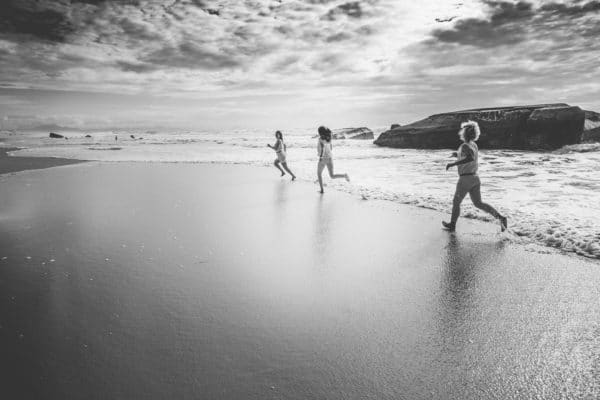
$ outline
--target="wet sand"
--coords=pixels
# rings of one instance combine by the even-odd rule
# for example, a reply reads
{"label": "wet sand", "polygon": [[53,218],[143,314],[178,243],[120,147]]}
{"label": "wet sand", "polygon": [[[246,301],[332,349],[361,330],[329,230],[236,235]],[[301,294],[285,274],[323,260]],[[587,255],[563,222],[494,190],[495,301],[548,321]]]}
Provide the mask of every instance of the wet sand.
{"label": "wet sand", "polygon": [[85,161],[50,157],[11,157],[6,153],[17,150],[17,148],[4,148],[0,147],[0,175],[2,174],[18,172],[26,170],[43,169],[58,166],[76,164]]}
{"label": "wet sand", "polygon": [[232,166],[165,164],[90,163],[0,176],[0,327],[2,392],[10,394],[7,398],[106,399],[491,399],[552,398],[591,399],[600,397],[600,264],[578,257],[531,252],[500,233],[497,225],[464,220],[455,235],[440,230],[441,213],[386,202],[364,201],[333,190],[319,196],[316,185],[279,179],[275,169]]}

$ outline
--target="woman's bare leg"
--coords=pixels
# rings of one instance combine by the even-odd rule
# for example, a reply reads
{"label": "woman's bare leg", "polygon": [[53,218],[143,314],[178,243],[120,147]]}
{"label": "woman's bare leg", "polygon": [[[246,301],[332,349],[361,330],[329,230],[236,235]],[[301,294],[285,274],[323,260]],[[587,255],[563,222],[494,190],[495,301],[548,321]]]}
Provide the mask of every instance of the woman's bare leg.
{"label": "woman's bare leg", "polygon": [[275,160],[274,162],[274,166],[281,172],[281,176],[284,176],[285,174],[285,173],[281,168],[279,164],[280,164],[279,160]]}
{"label": "woman's bare leg", "polygon": [[476,185],[476,186],[472,188],[469,192],[469,194],[474,205],[476,207],[490,214],[496,218],[500,218],[500,215],[497,210],[490,205],[482,201],[481,196],[480,189],[480,185]]}
{"label": "woman's bare leg", "polygon": [[318,163],[317,174],[320,187],[320,192],[323,193],[324,193],[323,187],[322,174],[323,170],[325,166],[325,162],[321,160]]}
{"label": "woman's bare leg", "polygon": [[501,229],[504,232],[507,228],[507,218],[499,213],[495,208],[488,204],[483,202],[481,198],[480,185],[477,185],[468,192],[474,205],[478,208],[490,214],[500,221]]}
{"label": "woman's bare leg", "polygon": [[333,179],[345,178],[348,182],[349,181],[349,177],[348,174],[334,174],[334,171],[333,160],[329,160],[327,163],[327,166],[330,177]]}
{"label": "woman's bare leg", "polygon": [[292,176],[292,181],[296,179],[296,177],[288,167],[286,162],[281,163],[281,164],[285,170],[286,171]]}

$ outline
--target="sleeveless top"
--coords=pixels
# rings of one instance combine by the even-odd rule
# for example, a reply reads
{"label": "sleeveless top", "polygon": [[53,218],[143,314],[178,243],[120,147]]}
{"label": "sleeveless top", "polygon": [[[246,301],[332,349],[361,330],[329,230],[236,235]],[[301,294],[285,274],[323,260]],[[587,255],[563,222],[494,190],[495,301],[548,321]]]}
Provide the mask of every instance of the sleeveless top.
{"label": "sleeveless top", "polygon": [[275,147],[276,147],[276,153],[285,153],[285,145],[283,141],[283,139],[277,139],[277,143]]}
{"label": "sleeveless top", "polygon": [[463,164],[457,166],[458,174],[461,175],[476,175],[478,171],[478,147],[474,141],[462,143],[457,152],[458,159],[459,161],[467,157],[469,150],[472,155],[473,161]]}
{"label": "sleeveless top", "polygon": [[332,157],[332,145],[331,143],[321,139],[319,139],[318,145],[319,157],[323,159],[331,159]]}

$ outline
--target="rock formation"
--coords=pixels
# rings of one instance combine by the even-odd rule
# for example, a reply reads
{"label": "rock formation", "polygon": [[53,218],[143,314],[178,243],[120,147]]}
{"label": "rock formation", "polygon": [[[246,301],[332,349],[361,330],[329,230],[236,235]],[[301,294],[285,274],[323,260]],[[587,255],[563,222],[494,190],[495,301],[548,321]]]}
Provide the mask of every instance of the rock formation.
{"label": "rock formation", "polygon": [[53,132],[51,132],[50,134],[49,132],[49,137],[52,138],[58,138],[56,139],[60,138],[60,139],[64,138],[64,136],[59,134],[57,134]]}
{"label": "rock formation", "polygon": [[593,129],[598,128],[600,127],[600,113],[595,112],[591,111],[585,110],[585,114],[584,131],[585,131]]}
{"label": "rock formation", "polygon": [[368,128],[364,127],[358,128],[349,128],[337,129],[333,131],[332,136],[333,139],[353,139],[370,140],[374,139],[374,135],[372,131]]}
{"label": "rock formation", "polygon": [[481,136],[478,143],[481,148],[499,148],[533,150],[554,149],[567,145],[579,143],[584,126],[585,113],[582,109],[564,104],[545,104],[539,105],[474,109],[433,115],[417,122],[383,132],[374,143],[381,146],[400,148],[428,148],[432,149],[449,148],[456,148],[460,143],[457,133],[462,121],[471,120],[478,122],[481,128]]}

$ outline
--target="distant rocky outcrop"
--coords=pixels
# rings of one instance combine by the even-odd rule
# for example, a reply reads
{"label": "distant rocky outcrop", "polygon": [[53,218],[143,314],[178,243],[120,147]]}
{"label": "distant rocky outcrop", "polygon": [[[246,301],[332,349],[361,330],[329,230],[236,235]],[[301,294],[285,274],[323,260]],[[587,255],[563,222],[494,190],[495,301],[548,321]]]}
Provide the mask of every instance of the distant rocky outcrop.
{"label": "distant rocky outcrop", "polygon": [[600,113],[599,113],[592,111],[585,110],[584,132],[590,130],[600,127]]}
{"label": "distant rocky outcrop", "polygon": [[92,136],[88,134],[84,136],[86,137],[84,138],[92,138]]}
{"label": "distant rocky outcrop", "polygon": [[584,130],[581,139],[582,142],[600,142],[600,125],[599,127],[587,130]]}
{"label": "distant rocky outcrop", "polygon": [[401,127],[401,125],[397,123],[393,123],[390,128],[390,130],[393,130]]}
{"label": "distant rocky outcrop", "polygon": [[478,122],[481,128],[481,136],[478,143],[481,148],[500,148],[529,150],[556,149],[566,145],[580,143],[586,114],[581,108],[560,103],[554,104],[474,109],[433,115],[417,122],[383,132],[374,143],[381,146],[400,148],[420,148],[425,149],[456,148],[460,143],[457,133],[462,121],[473,120]]}
{"label": "distant rocky outcrop", "polygon": [[53,132],[50,132],[49,135],[50,138],[60,139],[64,138],[64,136]]}
{"label": "distant rocky outcrop", "polygon": [[347,128],[337,129],[332,132],[332,139],[351,139],[370,140],[374,139],[374,134],[369,128],[365,127],[361,127],[357,128]]}

